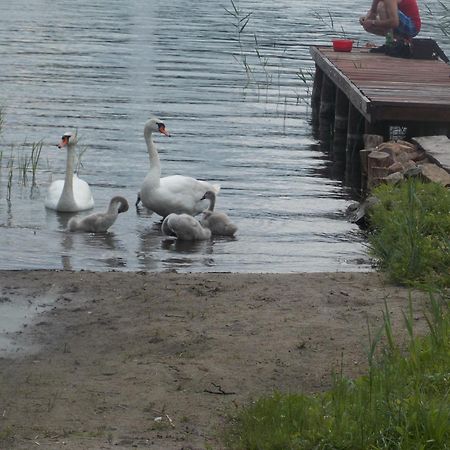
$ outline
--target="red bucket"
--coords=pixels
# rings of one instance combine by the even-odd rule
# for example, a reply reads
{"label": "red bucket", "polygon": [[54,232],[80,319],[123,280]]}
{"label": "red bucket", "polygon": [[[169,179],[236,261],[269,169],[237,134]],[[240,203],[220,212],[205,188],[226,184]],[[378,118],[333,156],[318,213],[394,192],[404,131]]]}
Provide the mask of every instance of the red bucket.
{"label": "red bucket", "polygon": [[332,42],[334,51],[339,52],[350,52],[352,49],[353,44],[353,40],[347,39],[333,39]]}

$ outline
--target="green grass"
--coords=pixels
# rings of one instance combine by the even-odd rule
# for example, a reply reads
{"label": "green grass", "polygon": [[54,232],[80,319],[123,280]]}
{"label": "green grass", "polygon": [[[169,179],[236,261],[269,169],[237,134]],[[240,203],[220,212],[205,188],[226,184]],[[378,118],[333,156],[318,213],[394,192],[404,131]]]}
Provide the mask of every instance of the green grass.
{"label": "green grass", "polygon": [[437,183],[425,183],[412,179],[398,185],[383,185],[376,188],[372,193],[381,201],[373,209],[370,215],[370,221],[374,230],[369,237],[369,242],[372,255],[376,257],[380,268],[385,271],[393,282],[410,286],[423,287],[427,285],[445,287],[450,287],[450,191]]}
{"label": "green grass", "polygon": [[[431,297],[428,320],[430,334],[424,338],[415,337],[413,331],[412,307],[405,315],[405,323],[410,336],[409,351],[406,356],[400,350],[394,340],[388,312],[386,313],[383,329],[373,338],[369,360],[369,370],[367,375],[354,380],[336,375],[333,388],[329,392],[312,395],[276,393],[258,400],[238,412],[226,432],[224,440],[229,449],[249,450],[368,449],[450,449],[450,404],[449,400],[450,378],[450,318],[446,304],[449,299]],[[382,354],[375,357],[374,352],[382,331],[388,343]]]}
{"label": "green grass", "polygon": [[[404,323],[408,338],[407,349],[396,344],[387,305],[385,305],[383,326],[374,332],[369,328],[368,374],[353,380],[335,374],[332,390],[314,395],[274,393],[259,399],[236,411],[224,433],[223,440],[227,448],[243,450],[299,450],[364,449],[441,450],[450,449],[450,342],[449,283],[450,253],[449,248],[450,226],[450,191],[437,184],[409,180],[399,185],[382,185],[373,192],[380,201],[371,212],[370,247],[380,266],[394,282],[428,289],[431,297],[425,313],[429,335],[420,338],[415,335],[412,302],[405,306]],[[379,345],[382,338],[385,345]]]}

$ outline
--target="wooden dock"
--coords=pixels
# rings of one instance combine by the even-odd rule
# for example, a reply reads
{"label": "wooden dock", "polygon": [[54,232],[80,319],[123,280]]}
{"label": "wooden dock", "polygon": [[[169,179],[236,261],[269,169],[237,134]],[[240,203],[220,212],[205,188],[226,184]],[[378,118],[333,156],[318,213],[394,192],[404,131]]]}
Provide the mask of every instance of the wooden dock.
{"label": "wooden dock", "polygon": [[393,127],[402,127],[407,137],[438,135],[450,135],[450,65],[440,60],[424,60],[397,58],[369,52],[367,48],[355,48],[350,52],[335,52],[331,46],[317,47],[313,46],[310,51],[316,67],[312,97],[313,124],[320,128],[319,135],[322,141],[329,135],[335,159],[342,162],[348,171],[358,172],[359,168],[353,166],[358,163],[360,150],[364,147],[363,138],[364,134],[381,135],[386,140],[390,139]]}

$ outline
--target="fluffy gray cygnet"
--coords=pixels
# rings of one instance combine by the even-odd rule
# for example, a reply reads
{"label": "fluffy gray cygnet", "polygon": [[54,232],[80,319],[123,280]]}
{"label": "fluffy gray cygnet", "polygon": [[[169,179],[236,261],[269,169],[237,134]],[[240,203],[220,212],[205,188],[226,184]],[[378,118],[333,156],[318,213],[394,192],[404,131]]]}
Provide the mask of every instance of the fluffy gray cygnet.
{"label": "fluffy gray cygnet", "polygon": [[216,200],[216,194],[212,191],[207,191],[204,195],[202,199],[206,199],[210,200],[209,208],[203,211],[203,215],[200,221],[201,225],[211,230],[212,235],[233,236],[237,231],[237,226],[233,223],[231,221],[227,214],[222,212],[214,211],[215,204]]}
{"label": "fluffy gray cygnet", "polygon": [[94,213],[80,219],[74,217],[69,220],[68,225],[68,230],[72,232],[78,231],[98,233],[106,232],[115,222],[119,214],[127,211],[129,207],[127,200],[121,196],[116,196],[111,199],[107,212]]}
{"label": "fluffy gray cygnet", "polygon": [[188,214],[179,214],[173,213],[164,218],[161,228],[162,232],[166,235],[176,237],[180,240],[192,241],[209,239],[211,236],[211,231],[207,228],[203,227],[197,219]]}

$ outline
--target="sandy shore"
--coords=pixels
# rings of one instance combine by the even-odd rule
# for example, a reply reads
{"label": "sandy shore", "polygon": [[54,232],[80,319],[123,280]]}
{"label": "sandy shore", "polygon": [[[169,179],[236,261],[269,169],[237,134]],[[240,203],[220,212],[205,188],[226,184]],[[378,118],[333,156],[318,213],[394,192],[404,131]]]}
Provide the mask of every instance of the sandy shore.
{"label": "sandy shore", "polygon": [[[385,299],[389,306],[394,324],[401,322],[401,310],[407,306],[408,290],[384,284],[382,276],[372,273],[283,274],[203,274],[42,271],[0,271],[1,304],[26,303],[30,311],[41,310],[32,321],[6,336],[10,340],[9,352],[2,351],[0,361],[0,449],[42,449],[221,449],[217,434],[225,422],[227,414],[254,397],[276,390],[316,392],[330,387],[332,371],[342,364],[345,375],[356,376],[366,370],[367,320],[375,327],[379,326]],[[415,293],[414,302],[421,305],[424,296]],[[423,318],[415,317],[418,329],[425,326]]]}

